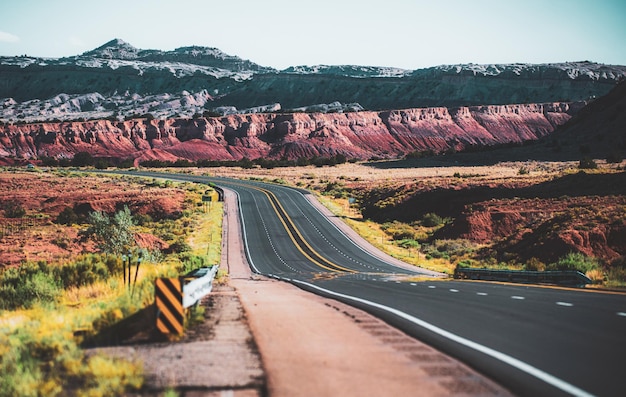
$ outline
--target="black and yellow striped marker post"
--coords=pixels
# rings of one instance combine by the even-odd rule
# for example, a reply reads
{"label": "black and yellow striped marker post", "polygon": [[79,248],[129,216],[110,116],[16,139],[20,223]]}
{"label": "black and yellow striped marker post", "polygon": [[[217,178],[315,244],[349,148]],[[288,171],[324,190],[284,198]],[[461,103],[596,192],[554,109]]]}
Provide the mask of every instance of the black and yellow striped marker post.
{"label": "black and yellow striped marker post", "polygon": [[157,278],[155,284],[156,327],[162,334],[172,334],[183,335],[184,316],[182,288],[181,281],[177,278]]}

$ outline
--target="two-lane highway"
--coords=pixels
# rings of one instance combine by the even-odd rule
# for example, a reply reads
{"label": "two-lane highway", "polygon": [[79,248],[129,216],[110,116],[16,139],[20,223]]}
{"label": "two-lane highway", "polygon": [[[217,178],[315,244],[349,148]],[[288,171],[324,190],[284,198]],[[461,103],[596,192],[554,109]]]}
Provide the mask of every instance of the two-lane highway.
{"label": "two-lane highway", "polygon": [[[310,204],[303,191],[282,186],[249,181],[181,175],[163,174],[162,177],[214,184],[237,192],[247,257],[254,271],[286,280],[308,290],[338,299],[369,311],[408,333],[462,360],[520,395],[587,395],[618,396],[626,394],[626,294],[462,281],[412,281],[411,276],[430,273],[418,268],[412,271],[397,267],[370,254],[356,244]],[[146,176],[160,176],[149,172]]]}

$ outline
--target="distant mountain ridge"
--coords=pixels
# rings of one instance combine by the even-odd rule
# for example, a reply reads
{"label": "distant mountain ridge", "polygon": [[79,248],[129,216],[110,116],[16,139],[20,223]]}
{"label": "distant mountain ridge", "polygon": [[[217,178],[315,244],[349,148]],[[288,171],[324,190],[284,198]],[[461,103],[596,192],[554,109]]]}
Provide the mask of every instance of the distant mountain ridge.
{"label": "distant mountain ridge", "polygon": [[143,116],[162,118],[272,111],[326,111],[383,110],[417,108],[585,101],[604,95],[626,76],[626,66],[604,65],[585,61],[548,64],[441,65],[423,69],[411,70],[389,67],[341,65],[292,66],[281,71],[227,54],[216,48],[191,46],[168,51],[139,49],[120,39],[114,39],[95,49],[76,56],[61,58],[42,58],[26,56],[0,57],[0,122],[8,123],[111,118],[121,120]]}

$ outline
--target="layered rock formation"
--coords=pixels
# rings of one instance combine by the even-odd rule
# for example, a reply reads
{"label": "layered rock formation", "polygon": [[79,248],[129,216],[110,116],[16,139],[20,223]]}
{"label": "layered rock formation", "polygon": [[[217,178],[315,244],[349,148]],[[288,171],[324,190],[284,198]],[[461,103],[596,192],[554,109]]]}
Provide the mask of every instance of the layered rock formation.
{"label": "layered rock formation", "polygon": [[314,107],[321,111],[335,111],[337,102],[341,108],[380,110],[431,107],[452,107],[520,103],[538,103],[586,101],[603,96],[626,77],[626,66],[599,64],[587,61],[544,64],[484,64],[442,65],[423,69],[405,70],[396,68],[351,65],[333,66],[294,66],[281,71],[259,65],[210,47],[184,47],[169,51],[139,49],[119,39],[115,39],[94,50],[79,55],[61,58],[43,58],[26,56],[0,57],[0,122],[10,123],[104,119],[127,120],[149,114],[156,118],[190,117],[207,112],[211,114],[250,113],[252,109],[294,110]]}
{"label": "layered rock formation", "polygon": [[553,103],[549,104],[536,104],[443,108],[429,108],[379,112],[363,112],[336,114],[263,114],[233,115],[217,118],[175,119],[159,120],[139,119],[119,122],[107,120],[13,125],[0,126],[0,156],[6,159],[35,159],[43,157],[70,158],[79,152],[90,152],[94,157],[131,158],[138,162],[145,159],[234,160],[244,158],[276,158],[325,157],[341,154],[349,158],[366,159],[374,157],[393,158],[417,151],[443,152],[450,149],[461,150],[469,147],[524,142],[545,136],[569,119],[583,104]]}

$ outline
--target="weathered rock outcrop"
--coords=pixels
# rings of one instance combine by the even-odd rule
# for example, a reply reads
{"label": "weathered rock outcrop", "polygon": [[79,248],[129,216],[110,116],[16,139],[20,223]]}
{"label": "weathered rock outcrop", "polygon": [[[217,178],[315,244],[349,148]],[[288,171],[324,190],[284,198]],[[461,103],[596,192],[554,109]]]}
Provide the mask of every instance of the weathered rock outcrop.
{"label": "weathered rock outcrop", "polygon": [[217,118],[174,119],[158,120],[139,119],[119,122],[107,120],[13,125],[0,126],[0,157],[6,159],[35,159],[43,157],[68,158],[79,152],[90,152],[94,157],[129,158],[139,161],[147,159],[175,160],[179,159],[198,160],[202,159],[225,160],[247,158],[276,158],[325,157],[341,154],[349,158],[365,159],[374,157],[393,158],[417,151],[431,150],[435,152],[535,140],[547,135],[570,118],[583,105],[578,103],[550,103],[449,108],[441,107],[378,112],[365,112],[326,114],[308,114],[302,113],[233,115]]}
{"label": "weathered rock outcrop", "polygon": [[359,200],[364,217],[382,223],[397,220],[410,223],[423,219],[425,214],[434,213],[452,221],[432,235],[432,239],[466,239],[483,244],[491,244],[489,251],[504,262],[513,258],[522,262],[534,257],[545,263],[551,263],[571,252],[578,252],[601,259],[608,263],[626,255],[626,220],[623,215],[626,202],[626,171],[603,174],[581,172],[535,182],[531,179],[493,181],[487,180],[463,181],[459,179],[451,182],[446,186],[434,187],[418,182],[412,185],[386,186],[358,190]]}

